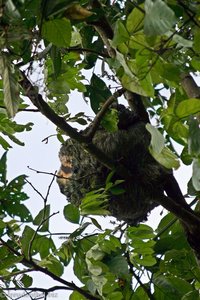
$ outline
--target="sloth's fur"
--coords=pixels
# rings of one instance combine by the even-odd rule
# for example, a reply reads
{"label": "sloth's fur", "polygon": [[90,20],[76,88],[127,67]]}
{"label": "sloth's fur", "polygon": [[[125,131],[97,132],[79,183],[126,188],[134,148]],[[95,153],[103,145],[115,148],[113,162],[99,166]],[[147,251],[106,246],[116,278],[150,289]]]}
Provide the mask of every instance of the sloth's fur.
{"label": "sloth's fur", "polygon": [[[150,141],[150,135],[145,127],[145,123],[139,120],[133,112],[121,105],[118,105],[119,116],[118,131],[114,132],[109,132],[102,128],[97,131],[92,142],[98,147],[109,157],[117,163],[122,164],[127,169],[127,173],[132,174],[121,185],[125,192],[119,195],[114,195],[110,192],[108,210],[119,220],[123,220],[130,224],[136,224],[141,221],[146,220],[148,214],[152,209],[158,205],[159,198],[166,197],[164,194],[166,180],[172,175],[172,170],[167,170],[158,163],[154,159],[150,154],[148,148]],[[62,193],[64,193],[69,201],[77,206],[80,205],[82,199],[87,192],[105,186],[105,181],[110,171],[104,166],[94,157],[90,154],[77,142],[69,138],[61,148],[59,155],[62,163],[72,169],[68,175],[69,179],[57,179]],[[114,180],[123,178],[118,174],[114,174]]]}

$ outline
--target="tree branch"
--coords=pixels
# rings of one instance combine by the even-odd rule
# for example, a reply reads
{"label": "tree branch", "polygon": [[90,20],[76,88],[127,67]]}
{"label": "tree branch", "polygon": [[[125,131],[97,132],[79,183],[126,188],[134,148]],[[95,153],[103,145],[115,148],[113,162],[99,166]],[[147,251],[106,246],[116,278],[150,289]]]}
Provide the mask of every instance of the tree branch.
{"label": "tree branch", "polygon": [[[110,39],[112,39],[114,34],[113,31],[113,30],[105,16],[101,16],[97,21],[92,22],[88,22],[88,24],[93,26],[98,33],[107,49],[107,51],[110,57],[113,58],[115,57],[115,51],[111,46],[109,40]],[[93,9],[102,9],[102,7],[99,1],[97,0],[93,0],[91,5]]]}
{"label": "tree branch", "polygon": [[[32,260],[23,257],[21,263],[28,264],[28,265],[33,267],[35,271],[39,271],[47,275],[53,279],[59,282],[68,287],[72,290],[74,290],[78,292],[85,297],[90,300],[97,300],[101,299],[97,296],[94,296],[90,294],[86,291],[79,287],[75,284],[72,282],[67,281],[60,277],[56,275],[50,271],[46,268],[44,268],[38,265]],[[1,238],[0,237],[0,241],[9,251],[17,256],[21,257],[22,255],[17,251],[9,245]]]}
{"label": "tree branch", "polygon": [[[22,109],[18,108],[18,112],[39,112],[39,110],[37,109]],[[2,105],[0,105],[0,108],[6,109],[6,107]]]}
{"label": "tree branch", "polygon": [[13,288],[3,288],[3,290],[8,291],[29,291],[34,292],[49,293],[59,290],[71,290],[71,288],[63,286],[54,286],[48,289],[38,287],[28,288],[21,288],[17,287]]}
{"label": "tree branch", "polygon": [[104,53],[99,52],[95,50],[87,48],[75,47],[71,47],[64,49],[69,52],[71,51],[74,52],[81,52],[79,53],[85,52],[98,55],[99,56],[101,56],[105,58],[110,58],[110,57],[106,52]]}
{"label": "tree branch", "polygon": [[99,112],[98,112],[90,126],[88,131],[86,135],[85,135],[90,141],[93,138],[100,124],[102,119],[105,115],[110,105],[119,97],[123,94],[125,90],[122,88],[114,93],[113,95],[108,98],[101,108]]}
{"label": "tree branch", "polygon": [[161,205],[176,216],[188,227],[195,227],[200,226],[200,219],[192,210],[190,211],[175,201],[173,200],[169,197],[165,196],[166,197],[163,197],[158,200],[157,199],[157,203]]}
{"label": "tree branch", "polygon": [[84,146],[85,149],[93,155],[103,164],[110,169],[112,169],[115,167],[115,163],[109,158],[89,140],[87,136],[85,136],[78,132],[78,131],[68,124],[64,118],[57,115],[51,108],[43,99],[42,95],[38,93],[38,92],[23,72],[21,72],[22,78],[23,78],[20,82],[20,84],[24,90],[25,94],[31,101],[40,111],[43,115],[59,128],[67,135],[71,138],[75,140]]}

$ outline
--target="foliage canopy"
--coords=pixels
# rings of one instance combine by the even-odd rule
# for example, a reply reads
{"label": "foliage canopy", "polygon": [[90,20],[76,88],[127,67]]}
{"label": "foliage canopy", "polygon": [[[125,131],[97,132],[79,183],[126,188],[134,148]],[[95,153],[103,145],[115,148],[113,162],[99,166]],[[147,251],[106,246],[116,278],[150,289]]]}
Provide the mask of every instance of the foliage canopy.
{"label": "foliage canopy", "polygon": [[[71,290],[70,300],[83,299],[131,300],[144,299],[183,299],[199,299],[200,273],[198,261],[200,248],[198,212],[199,208],[198,199],[200,188],[200,133],[199,124],[200,102],[200,90],[195,81],[200,70],[200,5],[197,1],[177,0],[129,0],[125,1],[89,0],[74,1],[68,0],[20,0],[16,1],[4,0],[1,5],[0,72],[0,143],[2,148],[8,151],[12,144],[25,145],[16,136],[18,132],[31,131],[33,123],[19,124],[13,119],[20,110],[25,114],[29,111],[41,113],[57,126],[57,137],[62,143],[67,135],[82,144],[84,148],[109,168],[113,170],[113,163],[93,145],[92,140],[100,123],[107,131],[116,131],[118,118],[115,111],[108,107],[122,95],[129,106],[137,112],[143,120],[148,120],[148,115],[157,124],[156,128],[149,124],[145,127],[151,134],[150,153],[163,165],[168,168],[178,168],[180,161],[193,167],[193,175],[188,184],[188,196],[193,197],[197,214],[189,214],[176,203],[160,203],[171,212],[163,217],[155,231],[144,223],[135,227],[120,223],[115,224],[112,229],[102,230],[100,225],[93,216],[81,218],[79,208],[69,204],[64,207],[63,212],[66,220],[77,225],[76,230],[67,235],[59,250],[54,242],[54,232],[50,231],[49,224],[53,215],[47,197],[43,199],[45,207],[34,217],[25,204],[28,197],[22,190],[27,180],[26,175],[18,176],[8,183],[7,176],[7,157],[5,152],[0,161],[0,256],[1,300],[8,299],[8,292],[13,289],[30,292],[39,291],[44,293],[44,300],[51,291],[62,289]],[[112,188],[107,180],[105,188],[87,193],[82,210],[87,214],[103,213],[99,208],[99,197],[103,202],[107,188]],[[73,90],[78,91],[82,100],[87,102],[92,109],[95,116],[92,121],[83,111],[73,116],[68,109],[68,101]],[[31,274],[33,270],[43,273],[57,281],[60,286],[54,286],[47,289],[33,288]],[[75,276],[81,281],[79,286],[62,276],[72,260]],[[71,124],[92,125],[88,135],[83,135],[73,126]],[[174,141],[183,147],[181,154],[177,154],[174,148]],[[187,240],[182,224],[196,240]],[[34,75],[37,68],[41,74],[38,82]],[[94,205],[90,211],[91,199]],[[95,226],[95,234],[91,232]]]}

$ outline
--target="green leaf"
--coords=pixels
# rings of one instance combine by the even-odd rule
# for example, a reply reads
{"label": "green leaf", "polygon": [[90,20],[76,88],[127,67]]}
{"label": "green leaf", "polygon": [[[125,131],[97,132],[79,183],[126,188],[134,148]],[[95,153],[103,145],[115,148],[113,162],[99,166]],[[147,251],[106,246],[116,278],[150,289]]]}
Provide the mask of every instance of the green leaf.
{"label": "green leaf", "polygon": [[154,89],[152,83],[151,76],[149,70],[149,66],[147,65],[145,60],[145,66],[142,74],[141,75],[141,70],[140,61],[131,59],[133,60],[126,61],[123,55],[118,52],[117,53],[116,57],[124,69],[124,73],[121,79],[124,86],[125,87],[131,91],[141,95],[144,96],[154,97]]}
{"label": "green leaf", "polygon": [[[49,227],[49,223],[50,209],[50,205],[46,205],[45,208],[42,209],[38,214],[33,221],[34,226],[35,225],[43,225],[41,226],[40,226],[39,231],[48,231]],[[45,222],[43,221],[46,220]]]}
{"label": "green leaf", "polygon": [[99,188],[101,189],[96,190],[86,193],[85,197],[82,199],[80,207],[81,213],[83,215],[87,215],[91,214],[96,215],[108,215],[110,214],[107,208],[108,208],[108,196],[105,192],[103,188]]}
{"label": "green leaf", "polygon": [[[144,14],[139,8],[135,7],[129,15],[128,15],[126,23],[126,27],[129,33],[133,34],[134,33],[142,29],[143,27]],[[139,6],[139,7],[143,8],[140,6]]]}
{"label": "green leaf", "polygon": [[26,206],[22,204],[15,202],[17,203],[11,203],[9,202],[6,208],[6,212],[11,216],[14,218],[19,217],[22,222],[28,222],[32,221],[32,216],[30,212]]}
{"label": "green leaf", "polygon": [[112,109],[108,111],[107,112],[103,118],[101,122],[101,125],[108,131],[113,132],[117,131],[118,127],[118,113],[116,109]]}
{"label": "green leaf", "polygon": [[86,298],[81,294],[76,291],[75,291],[70,295],[69,300],[86,300]]}
{"label": "green leaf", "polygon": [[5,149],[3,150],[9,150],[7,149],[11,148],[11,146],[1,135],[0,137],[0,142],[1,146]]}
{"label": "green leaf", "polygon": [[189,121],[189,129],[188,146],[188,151],[190,155],[197,157],[200,155],[200,132],[199,123],[197,119],[191,117]]}
{"label": "green leaf", "polygon": [[1,270],[2,270],[10,268],[21,262],[23,258],[21,257],[23,256],[15,256],[14,254],[8,253],[7,254],[5,257],[1,257],[0,271]]}
{"label": "green leaf", "polygon": [[114,32],[113,45],[116,46],[117,46],[122,43],[127,42],[128,38],[129,40],[129,35],[123,23],[121,22],[123,21],[118,20],[116,23]]}
{"label": "green leaf", "polygon": [[194,159],[193,162],[192,171],[193,169],[192,179],[192,183],[196,191],[200,191],[200,163],[199,159]]}
{"label": "green leaf", "polygon": [[[139,286],[136,290],[133,295],[131,293],[131,300],[141,300],[141,299],[145,300],[149,300],[149,298],[146,292],[143,287]],[[148,289],[148,285],[144,285],[147,287]]]}
{"label": "green leaf", "polygon": [[146,128],[151,134],[151,142],[149,148],[149,150],[151,154],[160,164],[169,169],[173,168],[177,169],[180,165],[177,157],[169,148],[165,147],[164,146],[164,139],[160,132],[154,127],[152,125],[148,124],[147,123]]}
{"label": "green leaf", "polygon": [[116,292],[113,292],[106,296],[106,299],[109,300],[120,300],[124,299],[124,297],[122,293],[118,291],[114,291]]}
{"label": "green leaf", "polygon": [[61,71],[61,68],[62,64],[60,51],[57,47],[53,45],[51,48],[50,54],[52,59],[53,65],[53,70],[55,78],[56,78],[60,75]]}
{"label": "green leaf", "polygon": [[26,193],[25,193],[22,191],[26,182],[25,180],[27,176],[25,175],[20,175],[10,181],[5,190],[8,194],[9,192],[9,197],[8,195],[9,200],[13,200],[14,202],[19,201],[23,201],[29,198]]}
{"label": "green leaf", "polygon": [[128,237],[132,239],[136,238],[145,239],[153,238],[155,236],[153,230],[150,226],[144,224],[140,224],[138,227],[134,227],[132,226],[128,228],[127,233]]}
{"label": "green leaf", "polygon": [[61,19],[54,19],[43,23],[42,28],[42,34],[43,38],[47,40],[57,47],[69,47],[71,40],[71,25],[69,20],[65,18]]}
{"label": "green leaf", "polygon": [[1,55],[0,62],[0,73],[3,79],[4,102],[10,117],[14,117],[18,109],[19,103],[19,86],[18,81],[16,77],[16,73],[13,66],[11,64],[6,57],[2,56]]}
{"label": "green leaf", "polygon": [[109,268],[112,273],[113,273],[119,277],[123,275],[127,275],[129,273],[128,270],[128,265],[127,261],[124,256],[120,255],[118,255],[113,257],[112,257],[109,259],[105,261],[104,261]]}
{"label": "green leaf", "polygon": [[69,204],[64,207],[64,211],[63,211],[65,219],[70,222],[72,223],[79,224],[80,215],[79,210],[77,207],[72,204]]}
{"label": "green leaf", "polygon": [[133,261],[133,265],[135,262],[138,263],[140,265],[148,267],[155,265],[157,262],[157,260],[153,257],[150,255],[143,255],[142,257],[140,256],[134,256],[132,257],[131,255],[130,259],[132,263]]}
{"label": "green leaf", "polygon": [[0,160],[0,182],[4,184],[2,185],[6,185],[7,181],[7,152],[5,152],[2,156]]}
{"label": "green leaf", "polygon": [[91,224],[90,222],[86,222],[84,223],[78,228],[76,230],[70,234],[69,238],[73,239],[81,235],[82,233],[83,232],[84,232],[87,227]]}
{"label": "green leaf", "polygon": [[180,163],[177,156],[167,147],[166,147],[158,154],[153,151],[150,146],[149,150],[151,154],[155,159],[156,160],[162,165],[168,169],[173,169],[171,168],[178,169],[180,167]]}
{"label": "green leaf", "polygon": [[166,3],[164,1],[160,0],[156,0],[154,1],[150,0],[146,0],[145,3],[145,12],[146,12],[144,20],[144,30],[145,34],[150,36],[157,35],[162,35],[169,31],[175,23],[176,21],[176,17],[172,9],[168,7]]}
{"label": "green leaf", "polygon": [[102,103],[103,103],[112,95],[110,91],[104,81],[94,74],[93,73],[91,80],[90,86],[87,87],[87,92],[84,94],[90,98],[91,107],[95,113],[97,113]]}
{"label": "green leaf", "polygon": [[195,290],[197,291],[191,291],[184,295],[181,299],[182,300],[199,300],[200,298],[199,291]]}
{"label": "green leaf", "polygon": [[200,112],[200,99],[192,98],[190,99],[184,100],[179,103],[175,111],[176,115],[180,118],[184,118],[197,113]]}
{"label": "green leaf", "polygon": [[[193,41],[183,38],[181,35],[175,34],[173,36],[173,41],[177,43],[179,47],[192,48],[193,44]],[[170,38],[171,36],[172,32],[171,34],[170,32]]]}
{"label": "green leaf", "polygon": [[[28,259],[31,257],[29,257],[32,253],[30,253],[30,248],[29,248],[30,243],[35,235],[35,231],[30,227],[26,225],[22,234],[21,244],[22,246],[23,255]],[[33,251],[33,247],[31,250],[31,252]]]}
{"label": "green leaf", "polygon": [[195,52],[199,54],[200,52],[200,46],[199,42],[200,38],[200,32],[199,28],[196,28],[194,36],[194,43],[193,48]]}
{"label": "green leaf", "polygon": [[[95,218],[90,217],[90,219],[92,222],[94,226],[95,226],[100,230],[102,230],[102,227],[101,226]],[[0,228],[1,228],[1,227],[0,226]]]}
{"label": "green leaf", "polygon": [[193,290],[192,285],[186,281],[172,276],[167,276],[159,275],[161,276],[157,276],[154,278],[155,288],[155,295],[156,299],[162,299],[166,300],[168,299],[173,300],[182,299],[182,295],[183,296],[187,293]]}
{"label": "green leaf", "polygon": [[51,253],[50,255],[38,263],[39,265],[48,269],[49,271],[58,276],[61,277],[63,273],[63,266],[59,260],[54,256]]}
{"label": "green leaf", "polygon": [[163,149],[165,145],[164,141],[164,137],[162,135],[159,131],[159,130],[155,128],[155,127],[150,124],[147,124],[146,127],[146,129],[150,132],[151,136],[151,147],[154,152],[158,154],[160,154]]}
{"label": "green leaf", "polygon": [[33,282],[33,281],[32,277],[28,276],[30,275],[24,274],[20,280],[21,283],[22,281],[23,286],[26,288],[31,286]]}
{"label": "green leaf", "polygon": [[131,76],[131,77],[126,74],[124,74],[121,79],[122,79],[122,82],[123,86],[132,92],[147,97],[147,96],[152,97],[153,97],[153,90],[154,92],[152,85],[150,80],[145,87],[142,86],[140,80],[139,82],[138,78],[132,75]]}
{"label": "green leaf", "polygon": [[1,300],[8,300],[7,296],[5,295],[3,289],[0,288],[0,290]]}

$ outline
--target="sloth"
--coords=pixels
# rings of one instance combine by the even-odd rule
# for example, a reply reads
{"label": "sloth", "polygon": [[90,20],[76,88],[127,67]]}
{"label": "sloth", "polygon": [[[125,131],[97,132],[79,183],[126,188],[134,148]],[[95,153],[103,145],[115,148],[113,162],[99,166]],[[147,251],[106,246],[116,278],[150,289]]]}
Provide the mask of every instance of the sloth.
{"label": "sloth", "polygon": [[[117,105],[118,117],[118,130],[114,132],[109,132],[100,126],[93,139],[93,143],[111,159],[117,164],[122,164],[127,170],[127,174],[131,174],[124,179],[119,173],[114,174],[114,181],[118,179],[124,181],[119,185],[123,188],[124,192],[117,195],[109,193],[108,208],[111,215],[132,225],[136,225],[140,222],[146,220],[149,212],[158,205],[159,199],[169,197],[175,201],[188,208],[188,206],[173,175],[172,170],[167,169],[160,165],[151,155],[148,149],[151,137],[145,126],[146,124],[132,111],[122,105]],[[79,207],[83,198],[88,192],[105,186],[105,182],[110,170],[84,149],[81,144],[72,139],[68,139],[61,147],[59,155],[61,163],[61,167],[57,179],[61,192],[67,196],[68,201]]]}

